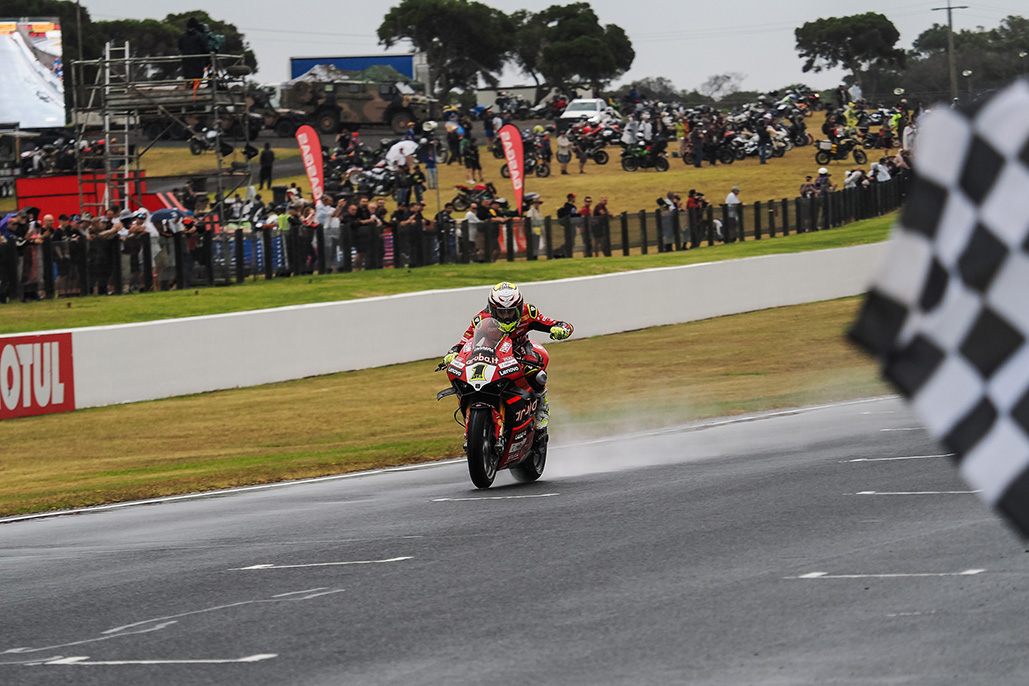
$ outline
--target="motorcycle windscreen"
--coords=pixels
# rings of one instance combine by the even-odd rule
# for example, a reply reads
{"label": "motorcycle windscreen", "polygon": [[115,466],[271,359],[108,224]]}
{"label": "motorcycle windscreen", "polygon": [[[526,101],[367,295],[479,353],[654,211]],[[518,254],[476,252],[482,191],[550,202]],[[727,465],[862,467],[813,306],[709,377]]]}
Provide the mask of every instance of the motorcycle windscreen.
{"label": "motorcycle windscreen", "polygon": [[488,317],[484,317],[476,326],[472,336],[473,346],[473,350],[478,349],[484,349],[495,350],[500,344],[505,335],[499,328],[494,320]]}

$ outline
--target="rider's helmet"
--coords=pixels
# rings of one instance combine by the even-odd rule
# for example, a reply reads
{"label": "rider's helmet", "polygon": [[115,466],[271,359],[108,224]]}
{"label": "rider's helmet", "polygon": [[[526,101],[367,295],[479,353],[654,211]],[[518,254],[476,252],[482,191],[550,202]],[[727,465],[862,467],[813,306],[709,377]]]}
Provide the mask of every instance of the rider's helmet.
{"label": "rider's helmet", "polygon": [[492,288],[488,298],[488,310],[490,315],[496,322],[501,330],[508,334],[513,333],[521,319],[524,302],[523,298],[517,286],[508,282],[500,282]]}
{"label": "rider's helmet", "polygon": [[540,134],[544,132],[544,128],[542,125],[536,124],[533,129],[533,133]]}

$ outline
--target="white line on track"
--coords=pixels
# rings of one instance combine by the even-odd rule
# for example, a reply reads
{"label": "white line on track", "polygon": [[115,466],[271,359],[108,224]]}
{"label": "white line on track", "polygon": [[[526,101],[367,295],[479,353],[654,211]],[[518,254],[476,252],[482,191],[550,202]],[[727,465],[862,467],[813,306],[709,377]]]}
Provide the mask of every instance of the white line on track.
{"label": "white line on track", "polygon": [[884,428],[880,429],[880,432],[889,432],[912,431],[921,431],[925,429],[922,427],[904,427],[902,428]]}
{"label": "white line on track", "polygon": [[153,665],[176,664],[215,664],[252,663],[275,658],[278,654],[256,654],[242,658],[230,659],[161,659],[139,660],[95,661],[89,661],[88,656],[78,656],[59,658],[37,663],[26,663],[34,666],[75,665]]}
{"label": "white line on track", "polygon": [[948,453],[946,454],[925,455],[905,456],[892,457],[870,458],[857,458],[845,461],[850,463],[865,462],[875,462],[894,461],[911,460],[928,459],[952,457],[953,453]]}
{"label": "white line on track", "polygon": [[363,565],[372,564],[389,563],[414,559],[410,556],[405,556],[388,559],[374,560],[341,561],[333,562],[282,565],[270,564],[258,564],[247,567],[230,569],[229,571],[238,571],[280,569],[307,568],[313,567],[336,566]]}
{"label": "white line on track", "polygon": [[891,492],[869,491],[864,491],[856,493],[856,495],[884,495],[889,496],[898,495],[902,496],[917,495],[957,495],[976,494],[981,493],[981,490],[964,490],[960,491],[911,491]]}
{"label": "white line on track", "polygon": [[501,496],[468,497],[458,498],[445,497],[433,499],[432,502],[456,502],[479,501],[502,500],[541,498],[555,496],[559,493],[546,493],[544,494]]}
{"label": "white line on track", "polygon": [[786,579],[851,579],[890,578],[911,578],[971,576],[980,574],[986,571],[985,569],[970,569],[960,572],[934,573],[898,573],[876,574],[844,574],[834,575],[824,572],[814,572],[794,577],[786,577]]}

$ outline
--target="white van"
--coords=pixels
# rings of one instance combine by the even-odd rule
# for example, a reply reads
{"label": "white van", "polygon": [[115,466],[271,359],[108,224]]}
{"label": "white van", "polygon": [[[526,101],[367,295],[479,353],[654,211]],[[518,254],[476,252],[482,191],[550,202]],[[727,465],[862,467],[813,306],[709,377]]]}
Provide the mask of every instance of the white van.
{"label": "white van", "polygon": [[599,117],[602,122],[611,118],[607,111],[609,107],[605,100],[598,98],[578,98],[571,101],[559,118],[558,128],[563,130],[579,122],[595,116]]}

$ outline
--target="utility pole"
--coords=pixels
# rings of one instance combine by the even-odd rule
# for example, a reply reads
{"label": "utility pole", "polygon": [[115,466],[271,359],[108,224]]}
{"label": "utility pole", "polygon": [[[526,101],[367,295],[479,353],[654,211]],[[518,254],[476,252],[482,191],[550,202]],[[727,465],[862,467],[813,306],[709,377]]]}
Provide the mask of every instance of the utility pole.
{"label": "utility pole", "polygon": [[952,11],[956,9],[968,9],[968,6],[951,6],[951,0],[947,0],[947,7],[942,7],[932,8],[932,11],[939,11],[944,10],[947,12],[948,30],[948,53],[951,93],[952,100],[957,99],[957,77],[955,61],[953,38],[953,30]]}

